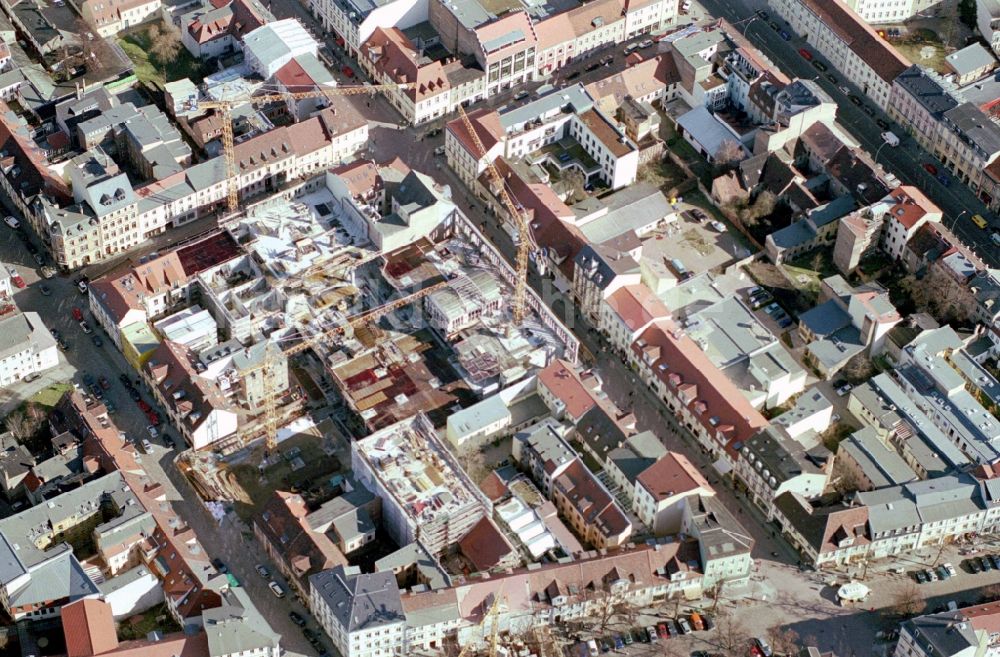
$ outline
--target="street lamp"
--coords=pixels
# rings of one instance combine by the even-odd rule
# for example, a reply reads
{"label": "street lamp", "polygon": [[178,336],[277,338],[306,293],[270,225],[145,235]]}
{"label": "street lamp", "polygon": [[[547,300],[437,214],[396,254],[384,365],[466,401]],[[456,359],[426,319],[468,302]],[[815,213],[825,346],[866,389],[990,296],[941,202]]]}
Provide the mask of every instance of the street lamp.
{"label": "street lamp", "polygon": [[754,14],[746,24],[744,27],[743,32],[743,36],[745,37],[747,33],[748,27],[752,24],[754,20],[760,19],[760,15]]}
{"label": "street lamp", "polygon": [[964,210],[956,216],[950,228],[950,230],[954,231],[959,219],[964,215],[968,213],[970,211],[967,209],[965,210]]}
{"label": "street lamp", "polygon": [[888,143],[889,142],[884,141],[883,142],[878,148],[875,153],[874,158],[873,160],[876,165],[877,163],[878,156],[880,152]]}

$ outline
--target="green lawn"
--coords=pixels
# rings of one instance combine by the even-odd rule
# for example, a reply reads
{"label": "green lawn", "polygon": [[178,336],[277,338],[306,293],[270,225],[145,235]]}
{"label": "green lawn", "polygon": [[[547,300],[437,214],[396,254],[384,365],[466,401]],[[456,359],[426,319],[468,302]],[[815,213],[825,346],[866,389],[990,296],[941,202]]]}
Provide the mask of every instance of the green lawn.
{"label": "green lawn", "polygon": [[148,25],[121,35],[118,39],[119,44],[134,64],[136,76],[141,82],[160,89],[168,82],[188,77],[197,84],[203,77],[201,62],[193,57],[182,45],[172,62],[160,62],[150,51],[150,41],[148,37]]}
{"label": "green lawn", "polygon": [[66,392],[72,390],[73,386],[69,383],[55,383],[41,390],[30,398],[28,402],[43,406],[49,409],[53,408]]}

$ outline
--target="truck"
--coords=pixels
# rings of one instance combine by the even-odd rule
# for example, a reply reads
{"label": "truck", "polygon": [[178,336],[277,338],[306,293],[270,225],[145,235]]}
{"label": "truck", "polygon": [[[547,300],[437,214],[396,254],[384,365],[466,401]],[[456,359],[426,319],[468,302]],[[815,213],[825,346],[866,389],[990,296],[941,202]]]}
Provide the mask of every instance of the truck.
{"label": "truck", "polygon": [[891,147],[895,147],[899,145],[900,141],[899,137],[895,133],[891,131],[883,131],[881,135],[882,140]]}

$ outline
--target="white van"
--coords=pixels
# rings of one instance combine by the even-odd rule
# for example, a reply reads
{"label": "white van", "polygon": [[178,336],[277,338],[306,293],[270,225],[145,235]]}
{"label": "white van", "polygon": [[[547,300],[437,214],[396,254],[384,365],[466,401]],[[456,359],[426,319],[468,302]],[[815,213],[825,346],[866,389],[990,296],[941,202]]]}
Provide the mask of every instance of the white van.
{"label": "white van", "polygon": [[895,133],[891,131],[886,131],[881,133],[881,137],[885,143],[892,147],[895,147],[899,145],[900,141],[899,137]]}

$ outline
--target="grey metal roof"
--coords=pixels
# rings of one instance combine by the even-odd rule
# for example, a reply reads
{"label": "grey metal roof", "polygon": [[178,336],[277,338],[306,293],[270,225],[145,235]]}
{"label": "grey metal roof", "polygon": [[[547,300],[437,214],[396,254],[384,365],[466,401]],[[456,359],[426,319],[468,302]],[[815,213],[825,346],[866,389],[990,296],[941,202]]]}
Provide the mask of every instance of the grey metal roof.
{"label": "grey metal roof", "polygon": [[390,571],[363,574],[353,567],[349,570],[341,566],[312,575],[309,579],[313,593],[321,598],[345,633],[402,623],[405,619],[395,575]]}
{"label": "grey metal roof", "polygon": [[433,590],[445,588],[451,585],[451,578],[448,574],[420,541],[416,541],[400,548],[375,562],[374,566],[375,572],[388,571],[395,572],[406,569],[414,568],[419,572],[421,581],[425,582],[427,587]]}
{"label": "grey metal roof", "polygon": [[210,655],[241,655],[245,653],[253,654],[266,648],[268,653],[279,646],[280,636],[273,631],[250,600],[245,590],[241,587],[230,587],[223,594],[223,604],[219,607],[202,611],[202,617]]}
{"label": "grey metal roof", "polygon": [[[601,199],[600,206],[608,208],[606,213],[583,224],[580,229],[589,242],[599,244],[607,242],[630,231],[634,231],[666,218],[675,213],[669,201],[662,191],[649,183],[636,183]],[[594,213],[594,204],[579,204],[572,208],[577,216],[585,216]]]}
{"label": "grey metal roof", "polygon": [[944,113],[959,105],[958,101],[954,98],[952,87],[936,75],[917,65],[912,65],[897,77],[893,84],[900,86],[910,95],[935,119],[940,119]]}
{"label": "grey metal roof", "polygon": [[945,112],[943,117],[948,127],[960,137],[965,144],[986,160],[1000,152],[1000,127],[995,123],[977,106],[970,102],[963,103]]}
{"label": "grey metal roof", "polygon": [[599,289],[605,289],[613,283],[619,275],[639,273],[639,265],[632,257],[615,249],[599,244],[588,243],[580,250],[575,259],[576,270],[593,283]]}
{"label": "grey metal roof", "polygon": [[579,114],[593,108],[593,100],[580,83],[575,85],[557,89],[532,101],[500,113],[499,118],[501,124],[506,131],[531,121],[538,117],[566,108],[572,113]]}
{"label": "grey metal roof", "polygon": [[819,337],[826,337],[851,324],[851,317],[836,301],[831,299],[801,314],[798,320]]}
{"label": "grey metal roof", "polygon": [[85,597],[97,595],[100,591],[87,574],[75,556],[67,550],[46,561],[32,570],[27,584],[10,592],[8,604],[12,607],[22,607],[35,604],[50,604],[54,600],[66,599],[70,602]]}
{"label": "grey metal roof", "polygon": [[840,450],[844,451],[856,462],[875,488],[899,485],[918,479],[917,475],[906,463],[899,454],[885,445],[879,438],[875,430],[869,427],[864,427],[840,443]]}
{"label": "grey metal roof", "polygon": [[963,615],[961,611],[950,611],[922,616],[905,621],[900,630],[915,638],[917,644],[928,657],[954,657],[961,654],[971,654],[966,651],[975,652],[980,644],[973,626]]}
{"label": "grey metal roof", "polygon": [[950,54],[945,57],[947,64],[953,68],[960,77],[967,74],[996,64],[996,60],[990,52],[983,46],[977,42]]}

